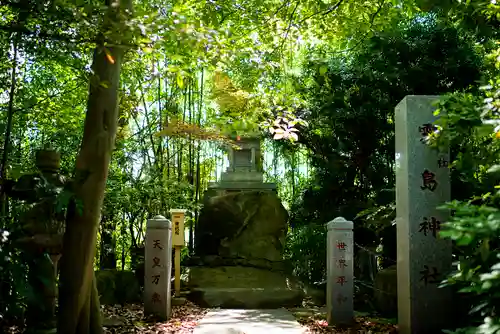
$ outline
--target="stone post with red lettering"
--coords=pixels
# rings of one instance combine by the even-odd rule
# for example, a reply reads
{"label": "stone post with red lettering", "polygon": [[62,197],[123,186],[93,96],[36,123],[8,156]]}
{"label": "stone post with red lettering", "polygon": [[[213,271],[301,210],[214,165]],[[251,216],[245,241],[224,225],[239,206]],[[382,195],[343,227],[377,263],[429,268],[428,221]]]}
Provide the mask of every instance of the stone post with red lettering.
{"label": "stone post with red lettering", "polygon": [[327,320],[329,325],[348,325],[353,323],[354,319],[353,294],[354,285],[353,284],[354,277],[353,266],[354,245],[353,240],[353,222],[347,220],[342,217],[338,217],[327,224],[328,229],[327,240]]}
{"label": "stone post with red lettering", "polygon": [[147,225],[145,243],[145,269],[144,292],[144,311],[145,315],[154,315],[160,319],[165,320],[169,320],[171,309],[171,282],[172,250],[172,225],[170,221],[162,216],[158,215],[152,219],[148,220]]}
{"label": "stone post with red lettering", "polygon": [[397,255],[398,326],[400,334],[440,332],[448,326],[453,303],[451,292],[448,288],[439,288],[439,284],[452,269],[452,243],[439,237],[440,224],[448,219],[449,213],[437,208],[450,200],[450,171],[448,167],[449,151],[438,151],[427,144],[428,136],[436,131],[433,102],[438,100],[440,96],[407,96],[395,107],[395,142]]}

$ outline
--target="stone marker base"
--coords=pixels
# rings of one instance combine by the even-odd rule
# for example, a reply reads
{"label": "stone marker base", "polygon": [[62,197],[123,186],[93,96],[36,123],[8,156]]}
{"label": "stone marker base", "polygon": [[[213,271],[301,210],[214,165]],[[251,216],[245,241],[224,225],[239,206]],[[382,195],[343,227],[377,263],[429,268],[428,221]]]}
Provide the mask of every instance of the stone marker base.
{"label": "stone marker base", "polygon": [[301,304],[303,297],[301,291],[278,288],[273,289],[271,288],[197,288],[192,290],[189,296],[192,301],[202,307],[211,308],[234,309],[276,309],[284,307],[293,307]]}
{"label": "stone marker base", "polygon": [[189,283],[191,290],[188,298],[202,307],[219,308],[246,309],[269,309],[285,307],[292,307],[301,305],[304,295],[303,290],[283,274],[262,269],[247,267],[236,266],[232,267],[217,267],[213,268],[203,267],[192,267],[190,270],[190,279]]}

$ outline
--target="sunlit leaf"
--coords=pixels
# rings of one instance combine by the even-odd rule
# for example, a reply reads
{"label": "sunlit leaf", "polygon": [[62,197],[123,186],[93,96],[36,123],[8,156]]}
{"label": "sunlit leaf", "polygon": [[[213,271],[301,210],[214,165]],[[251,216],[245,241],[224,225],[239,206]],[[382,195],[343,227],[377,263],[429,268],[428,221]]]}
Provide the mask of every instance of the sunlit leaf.
{"label": "sunlit leaf", "polygon": [[179,72],[177,72],[176,78],[176,82],[179,88],[184,88],[184,80],[182,74]]}
{"label": "sunlit leaf", "polygon": [[109,50],[106,48],[104,48],[105,56],[106,54],[106,59],[107,59],[109,63],[113,64],[115,63],[115,59],[114,58],[111,54]]}
{"label": "sunlit leaf", "polygon": [[275,133],[273,137],[274,140],[278,140],[283,138],[284,137],[284,133]]}
{"label": "sunlit leaf", "polygon": [[324,65],[320,67],[319,70],[320,75],[322,75],[326,74],[327,70],[328,72],[328,67],[325,65]]}

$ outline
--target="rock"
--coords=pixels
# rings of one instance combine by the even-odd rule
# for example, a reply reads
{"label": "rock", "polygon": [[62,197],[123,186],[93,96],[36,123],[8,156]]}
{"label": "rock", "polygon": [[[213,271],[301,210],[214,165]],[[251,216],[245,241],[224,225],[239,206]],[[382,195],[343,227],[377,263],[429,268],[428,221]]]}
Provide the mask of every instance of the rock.
{"label": "rock", "polygon": [[321,306],[325,305],[326,301],[326,286],[320,285],[316,286],[310,285],[308,285],[304,287],[304,289],[305,295],[310,298],[310,299],[313,304],[314,305]]}
{"label": "rock", "polygon": [[204,307],[239,308],[277,308],[300,305],[303,298],[303,290],[285,274],[286,264],[283,257],[288,214],[275,192],[267,191],[244,191],[206,198],[198,223],[195,237],[197,258],[192,258],[189,273],[190,300]]}
{"label": "rock", "polygon": [[198,289],[193,289],[190,295],[191,300],[202,307],[212,308],[235,309],[276,309],[284,307],[293,307],[301,304],[303,298],[302,291],[284,288],[202,288]]}
{"label": "rock", "polygon": [[269,261],[265,259],[257,259],[235,258],[229,258],[220,256],[210,255],[211,256],[197,257],[193,257],[186,261],[188,266],[194,267],[197,266],[206,266],[210,267],[227,266],[246,266],[277,271],[286,271],[289,264],[285,261]]}
{"label": "rock", "polygon": [[374,295],[375,299],[376,307],[381,314],[388,317],[392,317],[397,316],[397,267],[398,266],[394,265],[379,271],[375,278],[375,288]]}
{"label": "rock", "polygon": [[190,268],[190,280],[191,292],[188,298],[202,307],[239,308],[252,309],[293,307],[301,304],[304,296],[302,289],[292,280],[281,273],[262,269],[247,267],[236,266],[232,267],[218,267],[214,268],[202,267],[196,267]]}
{"label": "rock", "polygon": [[171,301],[173,307],[174,306],[181,306],[185,304],[187,300],[186,298],[180,297],[173,297]]}
{"label": "rock", "polygon": [[136,278],[138,282],[141,287],[144,287],[145,268],[145,264],[144,261],[142,261],[137,264],[135,269],[134,271]]}
{"label": "rock", "polygon": [[287,309],[294,315],[294,317],[301,319],[306,319],[317,316],[318,315],[322,315],[327,313],[327,309],[326,306],[324,307],[305,307],[291,308]]}
{"label": "rock", "polygon": [[252,261],[257,264],[264,263],[271,267],[274,262],[281,263],[283,259],[283,252],[287,226],[288,213],[275,193],[264,191],[251,191],[234,193],[209,198],[201,212],[196,233],[196,254],[204,256],[214,256],[221,259],[238,259],[252,266]]}
{"label": "rock", "polygon": [[139,302],[142,300],[141,289],[138,281],[134,272],[128,271],[123,271],[112,269],[106,269],[95,272],[97,284],[97,288],[100,296],[100,303],[104,305],[122,304],[129,303]]}
{"label": "rock", "polygon": [[111,316],[111,317],[103,319],[103,326],[106,327],[116,327],[123,326],[125,325],[125,321],[121,318],[117,316]]}
{"label": "rock", "polygon": [[49,329],[35,329],[34,328],[33,333],[40,334],[57,334],[57,328],[51,328]]}

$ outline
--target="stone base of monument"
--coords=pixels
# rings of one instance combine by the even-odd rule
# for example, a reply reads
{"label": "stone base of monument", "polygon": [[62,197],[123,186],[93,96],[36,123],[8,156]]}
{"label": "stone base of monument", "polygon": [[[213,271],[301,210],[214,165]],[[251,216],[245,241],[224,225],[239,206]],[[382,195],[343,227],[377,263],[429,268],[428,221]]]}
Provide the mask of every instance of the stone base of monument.
{"label": "stone base of monument", "polygon": [[258,182],[236,182],[237,179],[252,179],[251,172],[247,178],[236,177],[229,182],[223,182],[217,187],[211,187],[206,194],[203,208],[200,213],[195,232],[195,252],[197,256],[189,259],[189,287],[191,291],[189,298],[194,302],[204,307],[236,308],[253,309],[291,307],[300,305],[303,299],[303,290],[286,275],[287,270],[283,255],[287,229],[288,214],[275,192],[270,190],[275,189],[275,185]]}
{"label": "stone base of monument", "polygon": [[296,282],[281,273],[257,268],[237,266],[225,266],[221,267],[191,267],[189,284],[191,292],[188,298],[193,302],[203,307],[217,308],[248,309],[269,309],[285,307],[292,307],[301,305],[304,295],[303,291]]}

